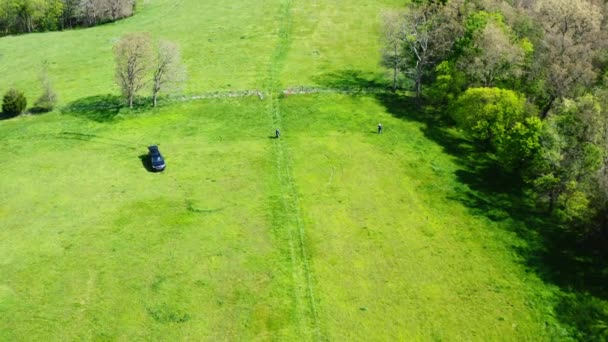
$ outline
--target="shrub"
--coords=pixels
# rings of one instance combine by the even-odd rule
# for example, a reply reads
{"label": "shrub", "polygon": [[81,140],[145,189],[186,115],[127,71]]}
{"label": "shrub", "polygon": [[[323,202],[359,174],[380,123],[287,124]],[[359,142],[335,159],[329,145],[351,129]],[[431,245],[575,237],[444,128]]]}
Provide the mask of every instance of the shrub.
{"label": "shrub", "polygon": [[22,92],[15,89],[11,89],[4,95],[3,99],[2,110],[4,115],[11,117],[16,116],[22,113],[26,109],[27,105],[27,101],[25,96]]}

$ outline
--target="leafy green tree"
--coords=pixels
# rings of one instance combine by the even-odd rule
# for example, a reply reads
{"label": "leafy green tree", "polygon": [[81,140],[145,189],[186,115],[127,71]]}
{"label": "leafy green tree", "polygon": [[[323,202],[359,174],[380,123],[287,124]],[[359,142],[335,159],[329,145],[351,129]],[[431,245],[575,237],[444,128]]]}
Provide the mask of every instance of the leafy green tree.
{"label": "leafy green tree", "polygon": [[41,18],[39,19],[40,25],[41,30],[46,31],[53,31],[58,30],[61,26],[61,20],[64,7],[64,3],[60,0],[46,0],[44,6]]}
{"label": "leafy green tree", "polygon": [[26,109],[27,105],[27,101],[25,96],[22,92],[15,89],[10,89],[5,94],[3,98],[3,102],[2,106],[3,114],[10,117],[16,116],[22,113]]}
{"label": "leafy green tree", "polygon": [[429,89],[429,96],[435,105],[449,105],[453,101],[466,89],[467,81],[466,74],[457,68],[454,62],[446,60],[437,65],[434,70],[435,76],[435,80]]}
{"label": "leafy green tree", "polygon": [[0,34],[4,35],[9,34],[35,32],[55,30],[77,26],[89,26],[126,17],[133,14],[135,6],[135,0],[0,0]]}
{"label": "leafy green tree", "polygon": [[466,15],[466,17],[463,23],[463,33],[461,37],[459,37],[455,45],[455,48],[458,55],[470,53],[468,50],[474,49],[474,41],[483,31],[485,29],[489,22],[499,23],[500,25],[504,25],[504,18],[499,12],[489,12],[481,10],[479,11],[472,11]]}
{"label": "leafy green tree", "polygon": [[515,123],[508,133],[503,136],[497,143],[497,155],[503,164],[513,168],[517,167],[520,168],[526,166],[531,162],[533,157],[537,154],[541,146],[540,142],[543,126],[542,120],[535,116],[530,116],[521,121]]}
{"label": "leafy green tree", "polygon": [[563,100],[556,109],[554,114],[545,121],[545,127],[541,139],[542,148],[534,163],[533,171],[535,176],[532,182],[539,196],[547,200],[549,211],[560,210],[560,214],[566,219],[582,218],[584,212],[581,208],[582,202],[589,203],[589,187],[602,166],[602,162],[606,153],[602,145],[603,136],[605,132],[605,120],[601,114],[601,107],[597,99],[592,94],[573,100]]}
{"label": "leafy green tree", "polygon": [[454,107],[453,116],[457,123],[462,127],[475,139],[482,142],[493,143],[499,140],[515,123],[523,121],[525,108],[526,99],[522,96],[512,91],[498,88],[470,88],[458,98]]}
{"label": "leafy green tree", "polygon": [[468,134],[481,144],[497,154],[502,165],[508,167],[519,166],[533,156],[540,147],[539,141],[542,124],[539,119],[535,117],[536,110],[527,103],[524,96],[513,91],[499,88],[469,88],[458,98],[453,107],[453,118]]}

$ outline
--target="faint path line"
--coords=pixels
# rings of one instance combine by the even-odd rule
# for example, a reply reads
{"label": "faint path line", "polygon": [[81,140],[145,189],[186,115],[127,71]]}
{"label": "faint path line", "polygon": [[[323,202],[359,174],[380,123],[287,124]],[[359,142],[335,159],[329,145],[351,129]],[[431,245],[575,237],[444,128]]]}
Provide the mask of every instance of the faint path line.
{"label": "faint path line", "polygon": [[[311,319],[313,339],[322,341],[324,338],[319,321],[311,266],[309,256],[306,248],[304,226],[300,209],[300,202],[289,162],[288,151],[282,139],[275,139],[273,145],[276,155],[276,167],[281,187],[285,189],[281,197],[283,204],[283,209],[288,210],[287,214],[290,222],[284,225],[288,231],[292,268],[292,274],[294,278],[294,293],[297,307],[302,295],[307,298],[309,315]],[[278,34],[278,41],[271,58],[268,74],[265,84],[268,94],[268,114],[275,128],[281,128],[282,119],[279,100],[280,96],[286,94],[281,90],[280,75],[291,44],[292,18],[291,10],[292,0],[282,0],[280,14],[280,24]],[[305,285],[305,294],[300,293],[299,285]],[[296,313],[301,314],[300,310],[296,307]],[[300,284],[300,280],[305,283]],[[291,226],[295,225],[295,229]]]}

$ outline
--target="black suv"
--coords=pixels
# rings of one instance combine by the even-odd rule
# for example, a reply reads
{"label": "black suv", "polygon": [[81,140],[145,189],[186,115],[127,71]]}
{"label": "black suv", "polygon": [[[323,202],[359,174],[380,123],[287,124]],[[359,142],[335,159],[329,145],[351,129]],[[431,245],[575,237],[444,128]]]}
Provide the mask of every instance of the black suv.
{"label": "black suv", "polygon": [[156,145],[153,145],[148,147],[151,164],[152,169],[155,171],[163,171],[166,167],[164,159]]}

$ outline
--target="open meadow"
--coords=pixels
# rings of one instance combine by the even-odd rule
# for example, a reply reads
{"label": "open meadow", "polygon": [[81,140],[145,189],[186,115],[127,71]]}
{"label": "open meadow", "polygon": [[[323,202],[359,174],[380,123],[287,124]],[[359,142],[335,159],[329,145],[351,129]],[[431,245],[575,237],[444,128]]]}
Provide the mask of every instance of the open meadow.
{"label": "open meadow", "polygon": [[[0,304],[0,341],[139,340],[311,340],[364,341],[417,340],[530,341],[570,339],[572,312],[564,308],[560,286],[544,278],[530,260],[530,250],[537,248],[530,223],[503,210],[477,187],[475,163],[462,154],[470,147],[455,130],[439,129],[403,95],[370,90],[382,85],[383,70],[379,65],[379,17],[382,10],[398,6],[400,1],[341,1],[241,0],[232,2],[141,0],[135,17],[89,29],[0,38],[0,94],[14,84],[33,99],[40,92],[37,77],[41,63],[46,60],[61,106],[49,114],[29,115],[0,121]],[[183,97],[162,101],[160,108],[119,108],[113,70],[112,46],[124,33],[143,31],[179,43],[189,74]],[[146,153],[149,144],[159,144],[168,166],[164,173],[149,172]],[[212,98],[211,94],[257,90],[264,95]],[[374,132],[379,121],[386,127],[382,135]],[[283,137],[273,138],[278,126]]]}

